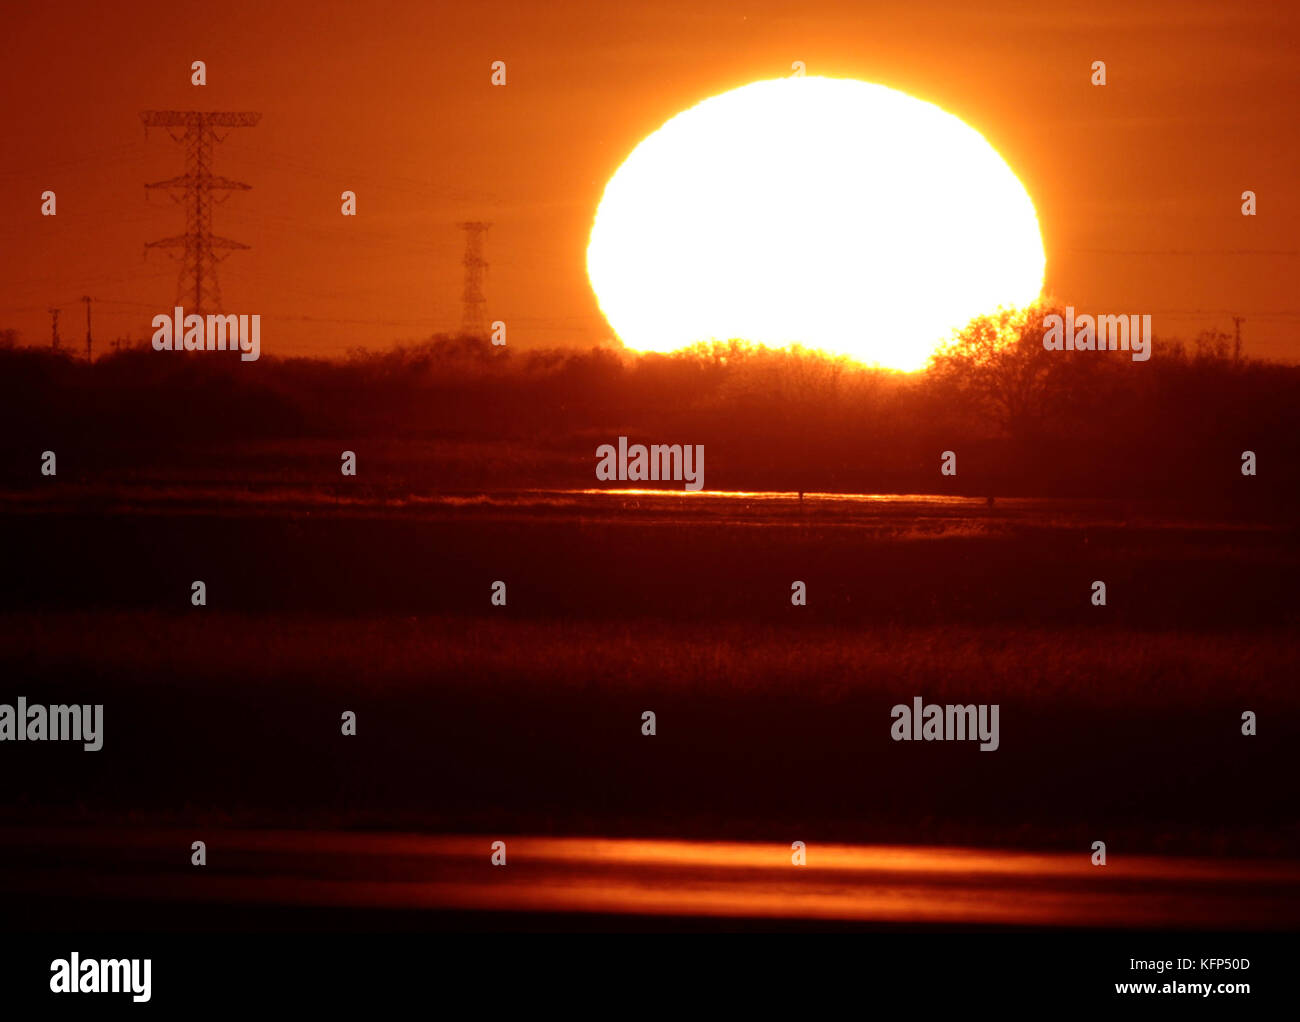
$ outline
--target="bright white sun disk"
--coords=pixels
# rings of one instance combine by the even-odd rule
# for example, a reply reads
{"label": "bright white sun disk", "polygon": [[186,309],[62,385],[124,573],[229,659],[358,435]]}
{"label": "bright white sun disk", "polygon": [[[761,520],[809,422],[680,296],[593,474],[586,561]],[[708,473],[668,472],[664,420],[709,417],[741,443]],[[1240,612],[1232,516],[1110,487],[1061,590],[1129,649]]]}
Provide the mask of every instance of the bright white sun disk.
{"label": "bright white sun disk", "polygon": [[589,240],[588,273],[602,311],[627,347],[668,352],[702,340],[738,338],[775,346],[796,343],[891,368],[910,370],[922,367],[936,344],[977,315],[1034,300],[1042,289],[1045,258],[1034,205],[1013,172],[979,133],[937,107],[881,86],[845,79],[802,77],[759,82],[716,96],[675,117],[638,145],[606,186]]}

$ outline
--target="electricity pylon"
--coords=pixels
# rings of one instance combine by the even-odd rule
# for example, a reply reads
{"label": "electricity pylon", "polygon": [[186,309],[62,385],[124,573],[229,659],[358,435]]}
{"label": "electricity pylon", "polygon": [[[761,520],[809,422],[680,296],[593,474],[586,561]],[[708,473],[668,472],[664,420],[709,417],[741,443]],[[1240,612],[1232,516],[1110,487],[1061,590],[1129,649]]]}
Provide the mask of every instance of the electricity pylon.
{"label": "electricity pylon", "polygon": [[463,310],[461,332],[467,336],[484,339],[490,336],[486,310],[486,301],[483,288],[484,272],[488,265],[483,256],[483,239],[491,224],[483,222],[461,222],[457,226],[466,232],[466,245],[463,263],[465,270],[462,296]]}
{"label": "electricity pylon", "polygon": [[217,133],[217,128],[253,127],[259,123],[261,114],[249,112],[145,111],[140,116],[145,127],[184,128],[181,134],[168,130],[171,137],[186,147],[186,172],[178,177],[146,185],[149,189],[167,189],[186,209],[186,228],[183,234],[147,243],[146,248],[183,248],[176,304],[187,307],[187,312],[202,315],[220,312],[221,296],[216,270],[219,250],[248,249],[248,245],[212,234],[212,210],[215,191],[249,190],[251,185],[212,174],[213,145],[226,137]]}

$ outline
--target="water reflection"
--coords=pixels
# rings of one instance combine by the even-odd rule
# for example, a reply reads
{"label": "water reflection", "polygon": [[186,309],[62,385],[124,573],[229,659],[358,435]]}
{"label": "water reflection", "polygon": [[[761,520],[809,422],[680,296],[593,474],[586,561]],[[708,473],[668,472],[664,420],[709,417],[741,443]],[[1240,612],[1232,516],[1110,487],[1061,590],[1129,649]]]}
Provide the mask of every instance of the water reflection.
{"label": "water reflection", "polygon": [[[1200,859],[1113,854],[1107,867],[1092,867],[1088,851],[1064,853],[946,847],[862,846],[808,843],[806,866],[792,865],[790,844],[522,836],[455,836],[299,831],[225,831],[219,835],[220,859],[201,872],[176,865],[177,834],[167,831],[0,833],[0,854],[29,861],[4,873],[29,885],[38,880],[68,895],[240,904],[402,909],[822,920],[889,923],[1131,927],[1294,928],[1300,920],[1300,866],[1289,861]],[[491,865],[491,845],[505,841],[507,865]]]}

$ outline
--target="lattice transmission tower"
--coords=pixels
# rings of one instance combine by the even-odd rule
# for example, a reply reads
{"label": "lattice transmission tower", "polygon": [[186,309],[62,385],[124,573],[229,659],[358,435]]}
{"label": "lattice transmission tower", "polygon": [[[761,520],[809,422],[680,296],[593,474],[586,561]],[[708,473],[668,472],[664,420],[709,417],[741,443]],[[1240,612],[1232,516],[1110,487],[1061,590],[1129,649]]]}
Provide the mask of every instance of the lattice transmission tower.
{"label": "lattice transmission tower", "polygon": [[489,336],[489,331],[484,290],[485,269],[489,266],[484,257],[484,237],[491,224],[483,222],[463,222],[456,225],[466,232],[466,245],[463,263],[465,269],[462,296],[463,309],[461,332],[467,336],[485,339]]}
{"label": "lattice transmission tower", "polygon": [[186,169],[184,175],[146,185],[146,189],[168,189],[174,200],[184,205],[186,212],[186,233],[147,243],[146,248],[183,249],[177,292],[177,304],[198,315],[220,312],[222,302],[216,268],[222,250],[247,249],[249,245],[212,234],[212,216],[215,193],[250,189],[251,185],[212,174],[213,145],[226,137],[216,129],[257,126],[262,114],[250,112],[145,111],[140,116],[145,127],[165,127],[174,140],[186,147]]}

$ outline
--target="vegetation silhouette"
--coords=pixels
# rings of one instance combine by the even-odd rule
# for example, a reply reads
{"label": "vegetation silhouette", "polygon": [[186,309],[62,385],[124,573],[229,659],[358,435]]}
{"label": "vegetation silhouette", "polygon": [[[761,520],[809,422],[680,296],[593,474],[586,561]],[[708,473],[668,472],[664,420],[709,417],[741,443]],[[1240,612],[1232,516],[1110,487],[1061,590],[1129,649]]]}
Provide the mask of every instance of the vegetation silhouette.
{"label": "vegetation silhouette", "polygon": [[[1300,483],[1300,367],[1231,358],[1224,333],[1201,334],[1191,346],[1156,336],[1150,362],[1134,363],[1128,353],[1044,351],[1040,318],[1056,306],[1049,302],[1018,313],[1005,310],[973,322],[938,349],[927,370],[907,375],[804,349],[771,349],[737,340],[702,343],[673,355],[639,354],[612,348],[515,350],[467,337],[441,336],[383,351],[355,350],[342,360],[274,357],[247,364],[219,353],[158,353],[145,346],[111,352],[89,364],[64,350],[0,347],[0,427],[9,441],[0,469],[0,485],[32,486],[39,451],[63,448],[68,468],[87,482],[116,478],[133,465],[175,482],[213,471],[261,481],[329,478],[319,459],[364,448],[362,479],[388,486],[507,489],[528,486],[593,486],[594,448],[623,434],[641,441],[705,444],[708,489],[1142,497],[1279,506],[1294,502]],[[1257,452],[1258,477],[1244,480],[1239,467],[1245,450]],[[940,455],[957,452],[957,476],[940,475]]]}

